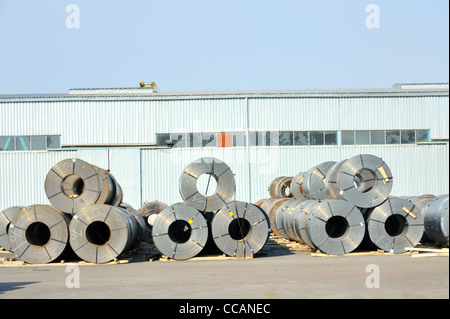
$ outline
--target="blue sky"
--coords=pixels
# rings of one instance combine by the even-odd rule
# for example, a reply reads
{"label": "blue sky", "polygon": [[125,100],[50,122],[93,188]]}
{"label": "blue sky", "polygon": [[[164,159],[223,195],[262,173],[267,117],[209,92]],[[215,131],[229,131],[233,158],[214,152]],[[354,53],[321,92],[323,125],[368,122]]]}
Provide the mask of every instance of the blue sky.
{"label": "blue sky", "polygon": [[[394,0],[388,1],[368,0],[318,0],[313,1],[289,0],[270,1],[264,0],[160,0],[156,1],[44,0],[0,0],[0,93],[46,93],[67,92],[69,88],[136,87],[140,81],[156,82],[161,91],[185,90],[349,88],[388,87],[400,82],[449,82],[449,2],[445,0]],[[378,5],[380,22],[379,28],[367,28],[366,23],[368,4]],[[80,11],[78,28],[68,28],[66,6],[76,4]]]}

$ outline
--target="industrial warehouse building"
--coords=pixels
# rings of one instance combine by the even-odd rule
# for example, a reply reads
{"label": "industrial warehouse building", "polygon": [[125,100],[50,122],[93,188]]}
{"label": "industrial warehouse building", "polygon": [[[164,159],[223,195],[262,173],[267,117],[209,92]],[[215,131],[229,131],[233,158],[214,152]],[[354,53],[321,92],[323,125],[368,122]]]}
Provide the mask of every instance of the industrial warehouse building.
{"label": "industrial warehouse building", "polygon": [[268,185],[277,176],[293,176],[323,162],[343,160],[359,154],[372,154],[382,158],[391,169],[393,177],[392,196],[440,195],[449,193],[449,83],[415,84],[396,84],[389,88],[373,89],[341,89],[159,92],[152,88],[72,89],[63,94],[0,95],[0,210],[10,207],[49,203],[44,188],[45,178],[52,166],[66,158],[79,158],[111,171],[123,189],[123,201],[137,208],[147,201],[157,200],[170,205],[181,201],[178,184],[181,173],[188,164],[201,157],[208,156],[216,157],[229,165],[235,175],[236,185],[236,200],[255,202],[268,196]]}

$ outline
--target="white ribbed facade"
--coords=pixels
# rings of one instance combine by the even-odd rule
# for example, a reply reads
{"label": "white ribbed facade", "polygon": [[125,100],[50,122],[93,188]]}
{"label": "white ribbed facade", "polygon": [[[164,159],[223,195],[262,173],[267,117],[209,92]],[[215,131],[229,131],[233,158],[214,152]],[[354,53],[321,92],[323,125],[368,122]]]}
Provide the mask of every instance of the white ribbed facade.
{"label": "white ribbed facade", "polygon": [[[411,85],[408,89],[396,88],[373,90],[321,90],[201,92],[177,92],[145,93],[141,90],[71,90],[69,94],[34,96],[0,96],[0,136],[57,135],[61,137],[62,150],[34,151],[0,151],[0,211],[10,206],[48,203],[44,189],[45,176],[53,165],[66,158],[80,158],[103,168],[109,168],[123,188],[124,201],[137,208],[144,202],[157,200],[170,204],[181,201],[178,189],[178,180],[183,169],[192,161],[204,156],[216,157],[227,163],[236,175],[236,199],[254,202],[268,196],[267,187],[276,176],[293,176],[325,161],[339,161],[362,153],[380,156],[391,169],[394,179],[393,196],[432,194],[438,195],[449,192],[449,152],[448,148],[449,122],[448,84],[437,89]],[[156,134],[166,133],[235,132],[246,134],[253,131],[336,131],[355,130],[420,130],[429,130],[430,142],[424,144],[382,145],[339,145],[301,146],[241,146],[231,147],[153,148],[148,146],[156,142]]]}

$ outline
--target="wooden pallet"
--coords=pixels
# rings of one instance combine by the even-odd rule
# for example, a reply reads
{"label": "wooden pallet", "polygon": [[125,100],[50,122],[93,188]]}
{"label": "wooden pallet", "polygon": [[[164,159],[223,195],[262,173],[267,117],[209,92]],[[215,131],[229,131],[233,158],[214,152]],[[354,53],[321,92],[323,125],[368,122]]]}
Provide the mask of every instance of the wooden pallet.
{"label": "wooden pallet", "polygon": [[410,256],[416,258],[431,257],[449,257],[449,248],[440,248],[420,247],[405,247],[405,249],[414,253],[414,254]]}

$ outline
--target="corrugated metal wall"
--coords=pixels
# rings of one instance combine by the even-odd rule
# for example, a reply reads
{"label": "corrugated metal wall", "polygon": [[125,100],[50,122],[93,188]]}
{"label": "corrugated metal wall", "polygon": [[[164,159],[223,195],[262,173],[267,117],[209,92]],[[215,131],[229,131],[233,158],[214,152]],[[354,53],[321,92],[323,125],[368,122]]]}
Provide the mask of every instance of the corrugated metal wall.
{"label": "corrugated metal wall", "polygon": [[449,193],[449,157],[448,143],[438,145],[405,145],[349,146],[281,147],[250,147],[250,157],[246,147],[233,148],[149,149],[130,148],[110,149],[86,149],[74,151],[42,152],[0,152],[0,210],[16,205],[29,205],[39,203],[48,203],[44,189],[45,177],[53,165],[66,158],[79,158],[111,171],[123,188],[124,201],[139,209],[143,202],[157,200],[170,204],[182,201],[178,186],[179,177],[186,166],[196,159],[207,156],[215,157],[227,163],[235,175],[236,183],[236,195],[234,199],[254,202],[268,196],[268,186],[273,179],[279,176],[291,176],[326,161],[338,161],[360,154],[373,154],[382,158],[391,169],[394,179],[392,194],[396,196]]}
{"label": "corrugated metal wall", "polygon": [[247,102],[249,118],[249,130],[274,131],[295,130],[299,131],[413,129],[430,129],[431,138],[449,138],[449,117],[448,96],[374,97],[277,97],[219,98],[199,98],[168,100],[106,100],[10,102],[0,102],[0,136],[21,135],[61,135],[61,143],[66,145],[93,144],[146,144],[155,142],[155,133],[247,131]]}

